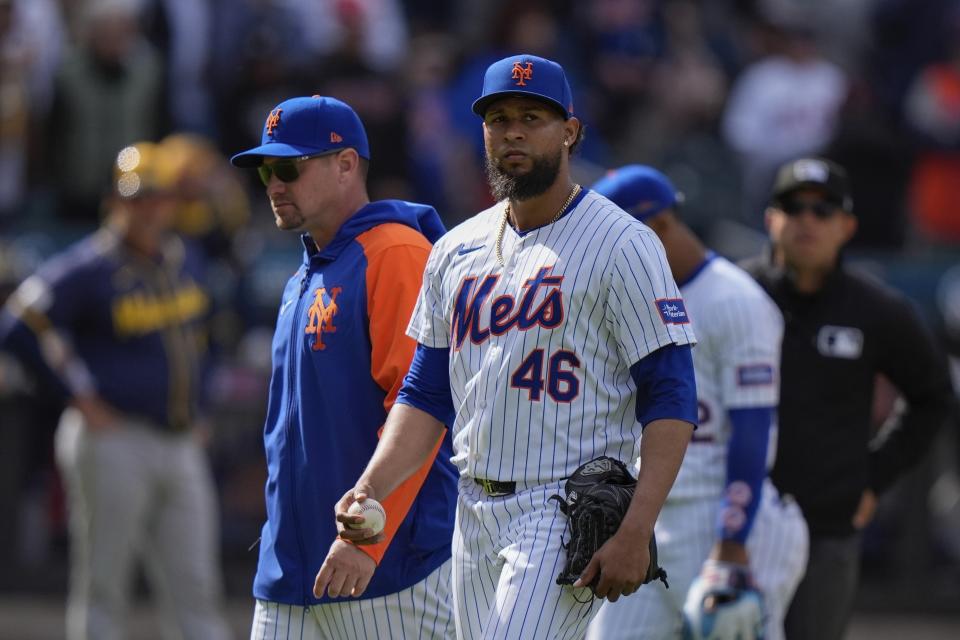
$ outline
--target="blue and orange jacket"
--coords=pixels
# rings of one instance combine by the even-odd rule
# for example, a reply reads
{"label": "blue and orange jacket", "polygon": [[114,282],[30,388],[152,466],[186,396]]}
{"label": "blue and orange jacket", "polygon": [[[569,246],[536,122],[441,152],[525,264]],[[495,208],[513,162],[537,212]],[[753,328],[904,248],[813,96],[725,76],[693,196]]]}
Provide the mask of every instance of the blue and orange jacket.
{"label": "blue and orange jacket", "polygon": [[[354,485],[376,448],[381,429],[412,359],[416,343],[404,334],[418,294],[431,245],[445,230],[433,207],[391,200],[369,203],[352,216],[324,249],[318,251],[310,236],[304,236],[304,262],[285,286],[273,341],[273,365],[264,437],[268,470],[266,489],[267,521],[263,527],[254,594],[259,599],[303,606],[333,601],[326,596],[318,600],[312,594],[315,577],[336,535],[333,505]],[[382,501],[387,513],[386,540],[371,547],[362,547],[379,565],[362,598],[373,598],[400,591],[422,580],[449,558],[457,489],[449,433],[445,434],[423,468]]]}

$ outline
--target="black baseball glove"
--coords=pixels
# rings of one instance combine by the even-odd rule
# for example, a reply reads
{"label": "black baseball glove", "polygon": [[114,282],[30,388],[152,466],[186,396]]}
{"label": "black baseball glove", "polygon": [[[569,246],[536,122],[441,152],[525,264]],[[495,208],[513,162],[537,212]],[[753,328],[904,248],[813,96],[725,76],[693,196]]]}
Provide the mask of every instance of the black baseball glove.
{"label": "black baseball glove", "polygon": [[[569,539],[565,545],[567,552],[566,566],[558,576],[556,582],[561,585],[571,585],[578,579],[594,555],[605,542],[616,533],[629,507],[637,482],[624,464],[613,458],[602,456],[579,466],[565,483],[566,501],[559,495],[551,496],[551,500],[557,500],[563,513],[568,517]],[[657,564],[657,550],[655,538],[652,534],[649,545],[650,561],[643,585],[659,578],[669,589],[666,572]],[[590,589],[595,589],[600,577],[599,572],[590,585]]]}

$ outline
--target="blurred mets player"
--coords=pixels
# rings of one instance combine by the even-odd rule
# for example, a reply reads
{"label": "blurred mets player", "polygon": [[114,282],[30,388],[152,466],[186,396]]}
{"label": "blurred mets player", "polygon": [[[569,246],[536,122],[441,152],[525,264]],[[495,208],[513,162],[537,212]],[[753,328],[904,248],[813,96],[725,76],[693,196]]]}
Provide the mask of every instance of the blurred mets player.
{"label": "blurred mets player", "polygon": [[[408,332],[420,345],[371,463],[336,508],[340,525],[354,521],[347,508],[356,500],[381,497],[423,462],[447,424],[453,424],[453,459],[460,476],[453,550],[452,588],[457,635],[461,638],[581,638],[600,601],[591,596],[613,600],[636,591],[646,573],[653,524],[677,472],[696,420],[696,395],[690,346],[694,340],[683,303],[656,235],[606,199],[571,182],[569,157],[582,135],[563,68],[550,60],[517,54],[490,65],[473,111],[483,119],[488,177],[497,204],[453,229],[433,247]],[[549,496],[563,493],[563,480],[584,463],[604,454],[627,462],[634,457],[643,424],[642,465],[634,498],[618,531],[597,551],[575,585],[562,587],[555,582],[564,565],[566,518]],[[361,542],[370,533],[346,531],[340,535]]]}
{"label": "blurred mets player", "polygon": [[661,563],[670,577],[670,590],[657,583],[622,602],[604,604],[588,633],[589,638],[744,638],[783,639],[783,617],[806,564],[808,543],[807,528],[797,505],[780,497],[766,475],[775,449],[775,410],[778,400],[778,374],[783,322],[778,308],[749,275],[728,261],[708,251],[676,214],[680,196],[666,176],[648,166],[630,165],[607,175],[592,187],[654,230],[664,244],[666,254],[699,338],[693,356],[697,382],[699,425],[655,529]]}

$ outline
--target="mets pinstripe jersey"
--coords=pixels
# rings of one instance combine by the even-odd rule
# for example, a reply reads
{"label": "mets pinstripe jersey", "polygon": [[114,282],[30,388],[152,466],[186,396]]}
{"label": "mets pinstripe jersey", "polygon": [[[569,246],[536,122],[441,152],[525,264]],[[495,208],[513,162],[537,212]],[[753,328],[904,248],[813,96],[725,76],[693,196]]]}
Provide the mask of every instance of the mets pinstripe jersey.
{"label": "mets pinstripe jersey", "polygon": [[454,462],[462,475],[493,480],[541,484],[567,476],[582,463],[602,454],[625,460],[633,458],[641,430],[635,416],[636,388],[628,367],[667,344],[692,344],[695,340],[681,296],[673,280],[657,235],[601,195],[585,190],[561,219],[521,234],[508,227],[502,238],[503,267],[496,260],[497,236],[505,205],[503,201],[454,228],[435,245],[425,270],[424,284],[407,333],[427,347],[450,348],[449,369],[453,402],[458,411],[453,429]]}
{"label": "mets pinstripe jersey", "polygon": [[[588,630],[587,640],[641,638],[671,640],[681,636],[681,613],[688,591],[717,539],[717,519],[730,528],[746,526],[746,517],[738,505],[721,512],[721,499],[727,484],[727,451],[732,431],[729,410],[773,407],[778,401],[780,347],[784,322],[775,304],[746,272],[720,257],[710,255],[680,286],[699,341],[692,353],[697,384],[699,422],[677,478],[655,526],[660,561],[670,575],[670,590],[654,584],[614,603],[605,602]],[[782,619],[803,572],[807,558],[808,538],[802,515],[794,502],[781,500],[773,484],[766,479],[753,525],[746,543],[751,573],[764,597],[766,638],[773,640],[783,639]],[[775,444],[771,445],[766,459],[769,469]],[[731,489],[744,483],[733,482]]]}
{"label": "mets pinstripe jersey", "polygon": [[[680,287],[698,335],[698,346],[692,351],[697,382],[698,427],[670,494],[669,499],[719,496],[725,486],[727,445],[732,434],[728,410],[776,406],[778,400],[780,347],[783,331],[783,319],[775,304],[745,272],[723,258],[714,256],[703,264],[701,270]],[[772,455],[776,448],[773,427],[767,467],[772,467]]]}

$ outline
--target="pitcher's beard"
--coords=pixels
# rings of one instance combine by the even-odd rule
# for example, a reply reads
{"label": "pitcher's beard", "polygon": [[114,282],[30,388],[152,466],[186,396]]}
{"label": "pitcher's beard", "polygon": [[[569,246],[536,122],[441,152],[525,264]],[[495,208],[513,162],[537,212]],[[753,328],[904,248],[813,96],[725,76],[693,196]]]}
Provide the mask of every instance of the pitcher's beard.
{"label": "pitcher's beard", "polygon": [[491,192],[497,202],[507,199],[522,201],[538,196],[546,192],[555,182],[559,172],[562,150],[558,150],[552,157],[543,156],[533,157],[533,168],[527,173],[520,175],[513,175],[503,169],[498,161],[486,155],[486,173]]}

